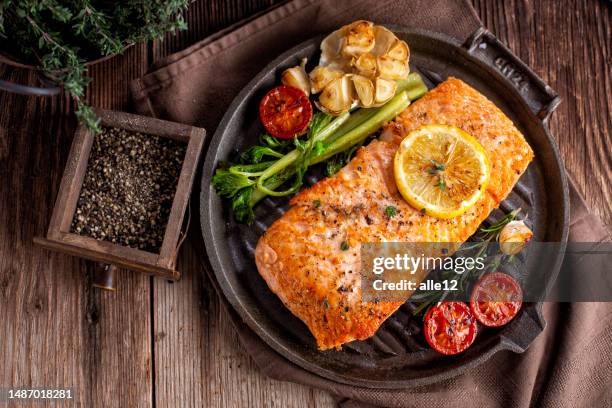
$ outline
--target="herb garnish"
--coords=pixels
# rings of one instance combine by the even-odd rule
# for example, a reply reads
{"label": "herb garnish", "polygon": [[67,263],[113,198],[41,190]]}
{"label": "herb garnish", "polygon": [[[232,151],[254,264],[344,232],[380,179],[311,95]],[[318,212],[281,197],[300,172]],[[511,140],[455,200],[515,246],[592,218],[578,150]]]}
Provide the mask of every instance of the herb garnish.
{"label": "herb garnish", "polygon": [[313,201],[313,204],[315,208],[319,208],[321,205],[321,201],[318,199],[317,199]]}
{"label": "herb garnish", "polygon": [[431,160],[433,167],[429,170],[430,174],[434,174],[438,171],[443,171],[446,169],[446,165],[433,159],[431,159]]}
{"label": "herb garnish", "polygon": [[[469,287],[469,283],[478,280],[485,272],[490,271],[497,270],[504,261],[512,261],[512,256],[504,255],[503,253],[489,254],[487,250],[490,243],[497,241],[500,232],[508,223],[516,219],[521,209],[519,208],[507,214],[495,223],[488,227],[480,228],[477,234],[473,237],[474,241],[466,242],[457,252],[468,253],[472,258],[485,257],[485,266],[484,270],[469,269],[461,274],[457,274],[454,270],[448,270],[440,274],[440,280],[458,279],[458,287],[464,291]],[[445,299],[448,295],[450,291],[438,290],[416,292],[409,300],[420,303],[418,307],[412,313],[416,315],[425,310],[431,305]]]}
{"label": "herb garnish", "polygon": [[343,251],[347,251],[349,249],[349,245],[347,241],[343,241],[340,246],[340,249]]}
{"label": "herb garnish", "polygon": [[394,206],[387,206],[385,209],[385,215],[386,213],[387,217],[392,218],[396,216],[397,214],[397,208]]}
{"label": "herb garnish", "polygon": [[445,180],[442,174],[439,174],[439,181],[433,186],[438,187],[443,191],[446,189],[446,185]]}
{"label": "herb garnish", "polygon": [[434,186],[440,188],[443,192],[446,188],[446,183],[444,177],[443,172],[446,168],[446,165],[433,159],[431,159],[432,166],[427,171],[429,174],[438,176],[438,182]]}

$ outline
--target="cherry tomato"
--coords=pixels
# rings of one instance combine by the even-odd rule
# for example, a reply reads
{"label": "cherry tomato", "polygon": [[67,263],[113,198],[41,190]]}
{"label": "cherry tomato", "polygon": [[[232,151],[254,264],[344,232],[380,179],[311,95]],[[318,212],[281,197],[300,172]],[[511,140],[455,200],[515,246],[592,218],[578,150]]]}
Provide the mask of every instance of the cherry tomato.
{"label": "cherry tomato", "polygon": [[474,342],[477,332],[477,324],[473,314],[468,305],[463,302],[450,302],[446,301],[430,308],[426,314],[424,320],[424,328],[426,340],[433,349],[443,354],[448,355],[457,354],[465,350]]}
{"label": "cherry tomato", "polygon": [[495,327],[503,326],[513,319],[518,313],[522,304],[522,291],[520,286],[516,280],[507,274],[499,272],[495,272],[484,275],[475,285],[470,298],[470,304],[473,312],[479,322],[486,326]]}
{"label": "cherry tomato", "polygon": [[284,139],[288,139],[299,135],[305,132],[312,117],[313,113],[313,109],[307,95],[299,89],[283,85],[281,85],[269,91],[262,99],[259,108],[261,121],[268,132],[273,136]]}

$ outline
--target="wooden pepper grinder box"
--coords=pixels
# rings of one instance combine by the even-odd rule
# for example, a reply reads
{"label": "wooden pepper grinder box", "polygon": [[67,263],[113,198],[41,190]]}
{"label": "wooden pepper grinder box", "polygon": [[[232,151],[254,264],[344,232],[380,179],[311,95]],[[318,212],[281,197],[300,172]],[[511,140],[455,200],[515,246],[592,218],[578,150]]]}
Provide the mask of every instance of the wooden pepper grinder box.
{"label": "wooden pepper grinder box", "polygon": [[177,281],[181,274],[176,269],[176,260],[181,237],[184,218],[190,196],[191,190],[206,134],[205,129],[133,114],[95,109],[102,126],[130,131],[185,142],[187,146],[159,254],[77,234],[71,231],[71,227],[84,181],[95,136],[83,123],[77,128],[66,165],[47,233],[45,238],[37,237],[33,239],[35,243],[48,249],[100,262],[94,278],[94,286],[110,290],[115,290],[114,274],[116,266]]}

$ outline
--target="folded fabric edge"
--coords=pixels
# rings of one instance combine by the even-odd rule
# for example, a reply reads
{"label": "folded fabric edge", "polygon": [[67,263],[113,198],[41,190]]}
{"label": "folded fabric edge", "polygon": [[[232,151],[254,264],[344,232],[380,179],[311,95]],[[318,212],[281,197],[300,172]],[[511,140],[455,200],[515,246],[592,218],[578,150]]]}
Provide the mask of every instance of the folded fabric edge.
{"label": "folded fabric edge", "polygon": [[[237,30],[259,18],[266,14],[271,12],[278,8],[287,6],[289,2],[285,2],[271,6],[252,15],[246,17],[239,21],[232,24],[231,25],[213,33],[199,41],[183,49],[168,55],[153,63],[146,75],[156,70],[160,69],[192,54],[203,48],[213,42],[229,34],[233,31]],[[297,2],[293,0],[292,2]]]}
{"label": "folded fabric edge", "polygon": [[317,3],[311,0],[294,0],[269,10],[265,10],[257,16],[254,16],[250,19],[236,23],[237,28],[233,31],[229,29],[223,33],[217,33],[197,43],[185,50],[194,49],[190,52],[186,52],[184,56],[179,56],[171,64],[167,64],[148,73],[143,76],[132,81],[130,87],[135,102],[141,102],[148,98],[147,94],[162,88],[177,75],[185,70],[209,61],[212,56],[227,50],[240,43],[242,39],[264,30],[283,20],[289,15]]}

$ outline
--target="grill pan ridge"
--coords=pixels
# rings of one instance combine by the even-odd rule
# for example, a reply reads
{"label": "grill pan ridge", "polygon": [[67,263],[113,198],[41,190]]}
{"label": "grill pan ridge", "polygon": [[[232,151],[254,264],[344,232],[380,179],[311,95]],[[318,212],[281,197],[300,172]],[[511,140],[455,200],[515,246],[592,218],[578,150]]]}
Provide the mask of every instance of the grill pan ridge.
{"label": "grill pan ridge", "polygon": [[[218,163],[256,141],[260,131],[256,107],[262,95],[278,81],[280,72],[307,57],[310,61],[318,59],[318,47],[322,36],[301,44],[283,54],[261,71],[234,100],[212,139],[204,164],[200,205],[202,230],[210,263],[225,296],[249,327],[274,349],[292,362],[318,375],[347,384],[381,388],[405,388],[436,382],[456,375],[485,361],[499,350],[524,351],[545,326],[540,303],[527,303],[518,317],[502,329],[488,329],[481,332],[473,346],[463,353],[452,357],[443,357],[427,347],[423,336],[421,318],[411,316],[415,306],[408,301],[385,322],[372,338],[347,344],[342,350],[319,352],[306,326],[288,311],[269,289],[255,268],[254,253],[258,238],[288,209],[288,198],[266,198],[255,208],[256,220],[251,226],[236,224],[225,202],[217,197],[209,183]],[[512,120],[526,137],[537,156],[510,194],[485,222],[490,223],[520,206],[527,213],[535,235],[535,241],[567,242],[569,204],[566,178],[556,145],[549,133],[546,122],[558,101],[553,92],[529,70],[530,88],[525,92],[495,64],[497,54],[483,55],[479,40],[492,44],[488,51],[505,53],[504,57],[524,72],[529,69],[504,47],[500,48],[494,37],[485,30],[478,30],[465,46],[448,37],[425,31],[390,27],[401,38],[407,41],[411,50],[411,69],[422,74],[430,89],[449,76],[456,76],[477,89],[499,106]],[[538,267],[550,268],[553,282],[563,259],[560,252],[554,259],[538,260]],[[314,184],[322,175],[315,173],[307,178],[307,184]]]}

